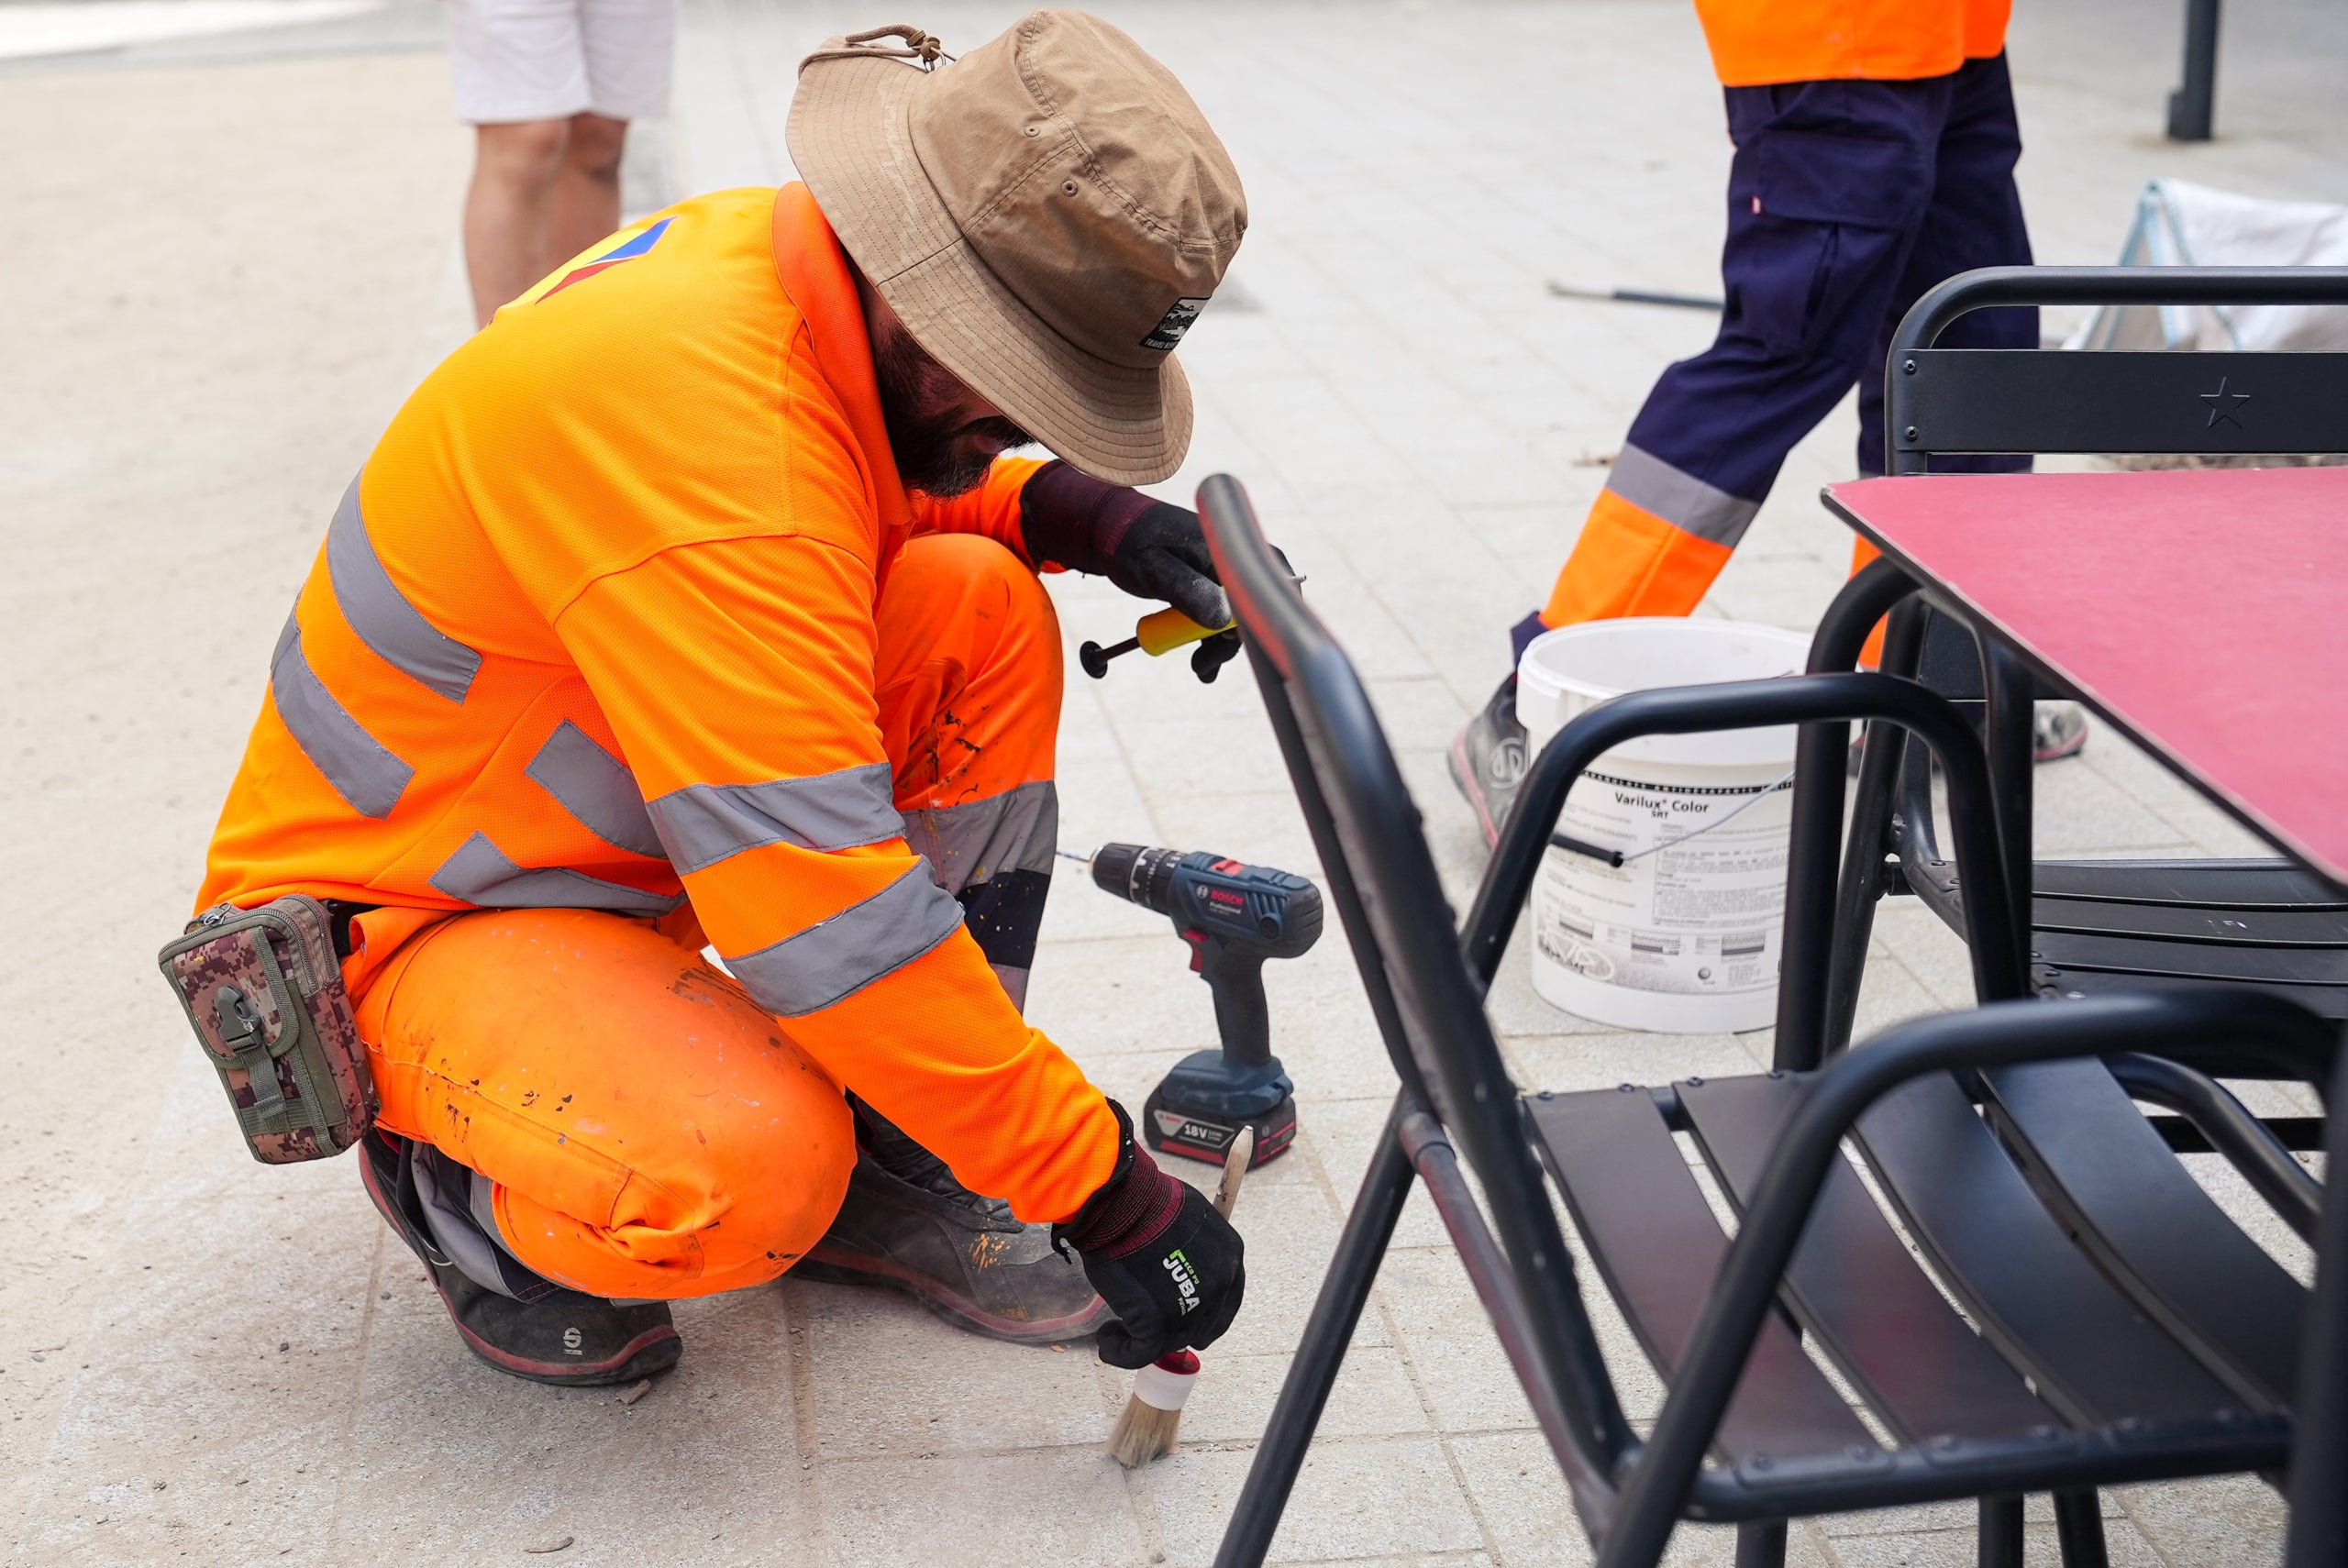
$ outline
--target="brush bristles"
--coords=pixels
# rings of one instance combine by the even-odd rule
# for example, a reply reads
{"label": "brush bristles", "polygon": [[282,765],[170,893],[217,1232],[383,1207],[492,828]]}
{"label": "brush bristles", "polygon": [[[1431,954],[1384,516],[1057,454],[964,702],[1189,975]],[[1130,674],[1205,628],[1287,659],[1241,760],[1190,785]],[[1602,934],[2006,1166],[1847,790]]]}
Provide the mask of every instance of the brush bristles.
{"label": "brush bristles", "polygon": [[1174,1451],[1181,1415],[1180,1409],[1162,1409],[1131,1395],[1111,1435],[1108,1452],[1125,1468],[1139,1468]]}

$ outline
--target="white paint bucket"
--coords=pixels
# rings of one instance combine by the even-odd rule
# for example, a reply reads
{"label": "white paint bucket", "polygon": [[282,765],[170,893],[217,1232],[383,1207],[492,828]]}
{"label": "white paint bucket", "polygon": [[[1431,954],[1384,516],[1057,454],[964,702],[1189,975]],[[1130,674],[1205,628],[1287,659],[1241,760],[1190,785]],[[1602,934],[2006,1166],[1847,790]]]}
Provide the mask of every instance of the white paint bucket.
{"label": "white paint bucket", "polygon": [[[1662,1032],[1711,1032],[1762,1028],[1773,1021],[1779,960],[1796,729],[1779,727],[1631,740],[1601,756],[1573,787],[1557,827],[1566,836],[1624,855],[1623,866],[1551,846],[1531,897],[1534,987],[1545,999],[1584,1019],[1624,1028]],[[1516,710],[1533,756],[1575,714],[1627,690],[1779,677],[1803,668],[1810,638],[1777,627],[1676,617],[1602,620],[1550,631],[1530,644],[1520,664]]]}

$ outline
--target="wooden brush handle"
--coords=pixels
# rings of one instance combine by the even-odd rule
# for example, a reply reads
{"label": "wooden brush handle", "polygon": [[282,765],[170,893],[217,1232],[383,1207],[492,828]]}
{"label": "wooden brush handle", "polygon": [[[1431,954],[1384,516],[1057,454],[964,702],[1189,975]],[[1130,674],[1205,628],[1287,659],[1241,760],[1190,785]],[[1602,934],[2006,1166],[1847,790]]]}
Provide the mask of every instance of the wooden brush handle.
{"label": "wooden brush handle", "polygon": [[1228,1220],[1235,1207],[1257,1141],[1253,1127],[1241,1127],[1224,1160],[1223,1173],[1213,1202],[1217,1213]]}

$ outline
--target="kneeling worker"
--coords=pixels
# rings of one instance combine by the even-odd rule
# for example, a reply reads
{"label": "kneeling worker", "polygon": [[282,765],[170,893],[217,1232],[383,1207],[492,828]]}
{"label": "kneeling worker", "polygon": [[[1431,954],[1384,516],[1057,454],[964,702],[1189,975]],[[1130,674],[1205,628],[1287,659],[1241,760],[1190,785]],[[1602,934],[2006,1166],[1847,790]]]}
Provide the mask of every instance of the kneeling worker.
{"label": "kneeling worker", "polygon": [[[1124,488],[1168,477],[1187,448],[1192,404],[1172,348],[1219,283],[1246,225],[1237,173],[1180,84],[1122,33],[1081,13],[1040,12],[956,62],[912,28],[835,40],[803,62],[788,136],[805,184],[698,197],[594,247],[505,308],[412,395],[350,486],[274,654],[268,695],[212,846],[203,904],[305,893],[329,902],[382,1106],[360,1164],[378,1208],[427,1265],[466,1345],[506,1372],[555,1384],[614,1383],[674,1364],[681,1351],[666,1301],[800,1275],[900,1287],[977,1331],[1042,1342],[1100,1331],[1103,1359],[1129,1366],[1222,1334],[1244,1290],[1240,1239],[1191,1188],[1157,1170],[1119,1109],[1020,1013],[1054,854],[1061,645],[1037,568],[1089,570],[1213,625],[1228,618],[1195,515]],[[1236,650],[1229,633],[1193,657],[1203,679]],[[998,460],[1033,440],[1060,461]]]}

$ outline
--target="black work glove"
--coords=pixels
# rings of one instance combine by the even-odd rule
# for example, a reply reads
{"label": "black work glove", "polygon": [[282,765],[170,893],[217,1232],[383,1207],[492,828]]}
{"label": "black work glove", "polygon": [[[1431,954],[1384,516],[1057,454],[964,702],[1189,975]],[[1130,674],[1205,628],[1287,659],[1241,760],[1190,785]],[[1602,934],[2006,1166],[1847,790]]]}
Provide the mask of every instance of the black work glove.
{"label": "black work glove", "polygon": [[1180,1348],[1204,1349],[1228,1330],[1245,1297],[1244,1242],[1202,1193],[1163,1172],[1133,1137],[1131,1123],[1122,1107],[1111,1102],[1121,1125],[1121,1148],[1115,1173],[1073,1219],[1055,1228],[1055,1240],[1076,1247],[1090,1282],[1117,1317],[1099,1332],[1099,1358],[1113,1366],[1136,1370]]}
{"label": "black work glove", "polygon": [[[1037,471],[1022,489],[1022,527],[1029,558],[1105,578],[1130,594],[1168,603],[1203,627],[1222,627],[1232,619],[1197,513],[1094,479],[1057,459]],[[1203,640],[1193,648],[1191,666],[1201,681],[1212,682],[1222,667],[1239,653],[1239,637],[1235,628]]]}

